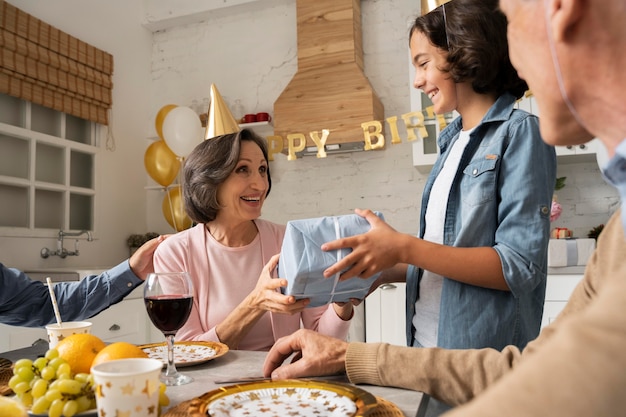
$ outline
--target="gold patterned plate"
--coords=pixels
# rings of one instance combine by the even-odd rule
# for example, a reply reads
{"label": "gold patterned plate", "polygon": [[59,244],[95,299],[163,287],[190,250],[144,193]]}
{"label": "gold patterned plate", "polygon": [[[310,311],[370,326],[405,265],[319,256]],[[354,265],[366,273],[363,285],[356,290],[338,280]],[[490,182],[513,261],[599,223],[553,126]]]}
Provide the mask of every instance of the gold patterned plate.
{"label": "gold patterned plate", "polygon": [[[174,358],[176,367],[183,367],[197,365],[222,356],[227,353],[229,349],[227,345],[217,342],[186,342],[182,341],[174,343]],[[167,347],[164,341],[163,343],[149,344],[139,346],[143,351],[147,353],[150,358],[161,360],[167,366]]]}
{"label": "gold patterned plate", "polygon": [[258,417],[274,416],[313,417],[325,416],[334,417],[353,417],[366,416],[377,407],[376,398],[371,394],[355,386],[343,383],[309,380],[284,380],[282,381],[267,381],[234,385],[223,387],[207,393],[193,400],[190,405],[188,411],[190,416],[198,417],[202,416],[223,417],[253,416]]}

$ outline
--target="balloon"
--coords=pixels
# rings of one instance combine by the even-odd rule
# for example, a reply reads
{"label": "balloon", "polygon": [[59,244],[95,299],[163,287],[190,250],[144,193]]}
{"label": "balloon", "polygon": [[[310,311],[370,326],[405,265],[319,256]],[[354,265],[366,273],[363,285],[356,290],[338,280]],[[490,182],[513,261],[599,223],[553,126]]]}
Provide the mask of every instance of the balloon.
{"label": "balloon", "polygon": [[163,140],[159,140],[152,143],[146,150],[144,157],[144,163],[146,170],[152,179],[153,179],[162,186],[169,186],[176,178],[180,168],[180,161],[175,154],[171,151]]}
{"label": "balloon", "polygon": [[155,119],[155,127],[158,135],[160,139],[164,139],[163,134],[163,123],[165,118],[169,112],[178,106],[173,104],[169,104],[162,107],[158,112]]}
{"label": "balloon", "polygon": [[181,157],[186,157],[193,149],[197,145],[203,140],[203,131],[201,121],[198,115],[189,107],[180,106],[170,110],[165,118],[163,125],[163,131],[164,139],[169,148],[177,155]]}
{"label": "balloon", "polygon": [[170,189],[165,196],[162,203],[162,211],[167,222],[178,232],[187,229],[192,226],[192,220],[185,214],[184,205],[181,194],[181,186],[177,186]]}

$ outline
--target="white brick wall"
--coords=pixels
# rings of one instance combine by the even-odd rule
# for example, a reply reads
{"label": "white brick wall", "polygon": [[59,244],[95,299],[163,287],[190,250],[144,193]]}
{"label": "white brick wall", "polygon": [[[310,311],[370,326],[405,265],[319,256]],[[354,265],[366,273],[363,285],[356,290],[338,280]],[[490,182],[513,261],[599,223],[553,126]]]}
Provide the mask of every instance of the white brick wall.
{"label": "white brick wall", "polygon": [[[162,30],[154,33],[152,69],[152,100],[155,114],[161,106],[171,103],[187,106],[193,100],[208,96],[210,84],[214,82],[228,103],[240,98],[246,112],[272,111],[274,103],[297,69],[297,62],[295,1],[286,0],[266,1],[267,7],[255,7],[253,13],[244,7],[232,8],[231,13],[216,13],[202,22]],[[387,144],[386,150],[327,156],[324,160],[310,157],[287,162],[285,155],[278,155],[272,164],[273,190],[264,207],[263,218],[283,223],[291,219],[350,213],[354,207],[380,210],[393,227],[404,232],[417,233],[421,195],[426,176],[412,166],[411,145],[405,142],[397,145]],[[418,2],[402,0],[362,0],[362,19],[365,72],[384,105],[386,117],[403,114],[409,110],[408,27],[418,7]],[[605,222],[616,207],[618,199],[613,189],[603,183],[594,163],[564,165],[559,167],[559,176],[568,176],[567,187],[557,193],[565,211],[555,226],[574,228],[576,236],[584,236],[591,227]],[[148,206],[159,211],[162,195],[152,192],[155,203]]]}
{"label": "white brick wall", "polygon": [[619,196],[614,188],[605,182],[595,162],[568,164],[560,163],[557,172],[557,177],[566,177],[565,187],[560,190],[556,191],[557,198],[563,209],[561,217],[552,224],[556,227],[566,227],[572,229],[575,237],[586,237],[589,230],[600,224],[605,224],[608,219],[619,207]]}

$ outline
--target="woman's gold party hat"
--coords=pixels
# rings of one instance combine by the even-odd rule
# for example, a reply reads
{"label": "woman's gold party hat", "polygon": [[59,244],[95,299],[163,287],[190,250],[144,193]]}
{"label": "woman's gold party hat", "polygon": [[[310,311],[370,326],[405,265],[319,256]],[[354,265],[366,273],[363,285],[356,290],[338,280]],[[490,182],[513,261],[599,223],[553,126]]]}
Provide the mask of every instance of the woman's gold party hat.
{"label": "woman's gold party hat", "polygon": [[239,126],[219,92],[213,83],[211,85],[211,89],[210,93],[211,97],[211,101],[209,105],[207,127],[205,133],[205,140],[218,136],[226,134],[233,133],[240,131]]}

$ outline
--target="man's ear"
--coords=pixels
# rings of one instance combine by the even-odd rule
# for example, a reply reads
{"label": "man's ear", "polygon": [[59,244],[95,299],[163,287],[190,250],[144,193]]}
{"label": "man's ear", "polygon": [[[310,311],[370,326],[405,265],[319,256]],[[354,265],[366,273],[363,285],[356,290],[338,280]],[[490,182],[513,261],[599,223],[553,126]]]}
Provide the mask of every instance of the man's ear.
{"label": "man's ear", "polygon": [[[555,42],[559,42],[566,41],[569,34],[577,25],[583,14],[586,0],[545,0],[550,27],[552,31],[552,35]],[[588,3],[586,7],[590,7]]]}

